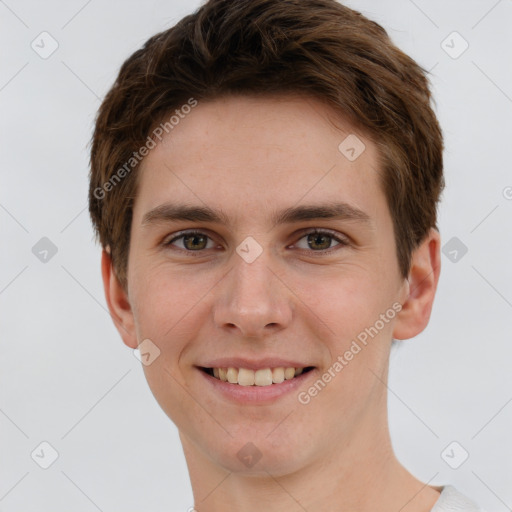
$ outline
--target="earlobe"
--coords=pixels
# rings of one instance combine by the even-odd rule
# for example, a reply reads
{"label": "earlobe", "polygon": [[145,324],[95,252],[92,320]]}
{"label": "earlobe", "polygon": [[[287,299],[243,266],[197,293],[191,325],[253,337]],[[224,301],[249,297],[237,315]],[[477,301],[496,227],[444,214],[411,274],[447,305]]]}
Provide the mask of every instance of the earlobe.
{"label": "earlobe", "polygon": [[413,253],[408,280],[409,289],[406,300],[402,305],[402,309],[397,316],[393,332],[393,338],[400,340],[412,338],[422,332],[426,327],[429,321],[440,274],[440,234],[432,227],[429,234]]}
{"label": "earlobe", "polygon": [[101,264],[104,289],[106,301],[113,321],[125,344],[129,347],[134,349],[138,346],[133,314],[127,293],[122,286],[119,281],[114,270],[110,254],[105,250],[103,250]]}

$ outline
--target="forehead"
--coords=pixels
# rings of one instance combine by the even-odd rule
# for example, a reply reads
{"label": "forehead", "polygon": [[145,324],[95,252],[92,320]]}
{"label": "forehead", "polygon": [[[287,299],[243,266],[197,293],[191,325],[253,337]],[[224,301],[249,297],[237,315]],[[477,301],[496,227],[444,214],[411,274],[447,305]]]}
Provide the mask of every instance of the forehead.
{"label": "forehead", "polygon": [[199,103],[190,113],[182,117],[179,122],[144,159],[139,170],[139,186],[134,215],[141,218],[147,211],[167,202],[174,201],[221,210],[237,221],[246,214],[255,222],[258,215],[301,203],[314,204],[329,202],[346,202],[376,218],[386,209],[385,199],[378,184],[378,169],[376,146],[363,134],[355,130],[330,108],[316,99],[296,96],[259,97],[237,96]]}

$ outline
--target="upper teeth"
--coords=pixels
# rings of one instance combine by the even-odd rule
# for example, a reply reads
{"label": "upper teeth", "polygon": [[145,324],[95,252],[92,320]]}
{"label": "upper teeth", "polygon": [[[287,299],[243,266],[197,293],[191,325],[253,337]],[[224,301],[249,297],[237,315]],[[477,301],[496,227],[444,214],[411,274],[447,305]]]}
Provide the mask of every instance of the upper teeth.
{"label": "upper teeth", "polygon": [[255,371],[250,369],[228,367],[230,368],[213,368],[213,373],[215,377],[223,381],[244,386],[249,386],[253,385],[260,386],[267,386],[273,383],[281,383],[285,380],[289,380],[302,373],[303,368],[298,368],[290,367],[286,368],[282,367],[261,369]]}

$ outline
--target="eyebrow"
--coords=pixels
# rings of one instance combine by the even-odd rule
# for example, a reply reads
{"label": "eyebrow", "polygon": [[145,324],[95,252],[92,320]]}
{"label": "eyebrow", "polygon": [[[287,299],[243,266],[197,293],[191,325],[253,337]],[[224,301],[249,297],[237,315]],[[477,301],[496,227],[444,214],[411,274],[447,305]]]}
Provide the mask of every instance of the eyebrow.
{"label": "eyebrow", "polygon": [[[365,212],[345,202],[297,206],[272,213],[270,220],[273,227],[283,224],[319,219],[353,221],[369,225],[373,224],[370,216]],[[221,210],[214,210],[206,206],[194,206],[182,204],[166,203],[149,210],[143,217],[142,224],[144,226],[177,221],[205,222],[222,224],[230,226],[231,222],[226,214]]]}

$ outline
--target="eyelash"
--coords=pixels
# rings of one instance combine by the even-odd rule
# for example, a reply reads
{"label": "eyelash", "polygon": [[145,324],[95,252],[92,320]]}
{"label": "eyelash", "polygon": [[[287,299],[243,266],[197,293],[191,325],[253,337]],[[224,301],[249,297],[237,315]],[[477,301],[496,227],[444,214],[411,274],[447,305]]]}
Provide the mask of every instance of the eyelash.
{"label": "eyelash", "polygon": [[[314,250],[300,249],[301,251],[305,251],[314,255],[316,254],[320,255],[329,254],[334,251],[350,245],[348,239],[341,237],[335,232],[330,230],[315,228],[301,233],[299,240],[309,235],[314,234],[326,235],[340,243],[337,246],[322,250]],[[187,236],[199,235],[203,235],[212,240],[212,238],[202,231],[196,230],[188,230],[180,232],[170,240],[164,241],[162,245],[167,248],[171,247],[174,242]],[[173,250],[178,250],[189,253],[200,253],[205,251],[207,249],[195,250],[197,251],[173,247]]]}

